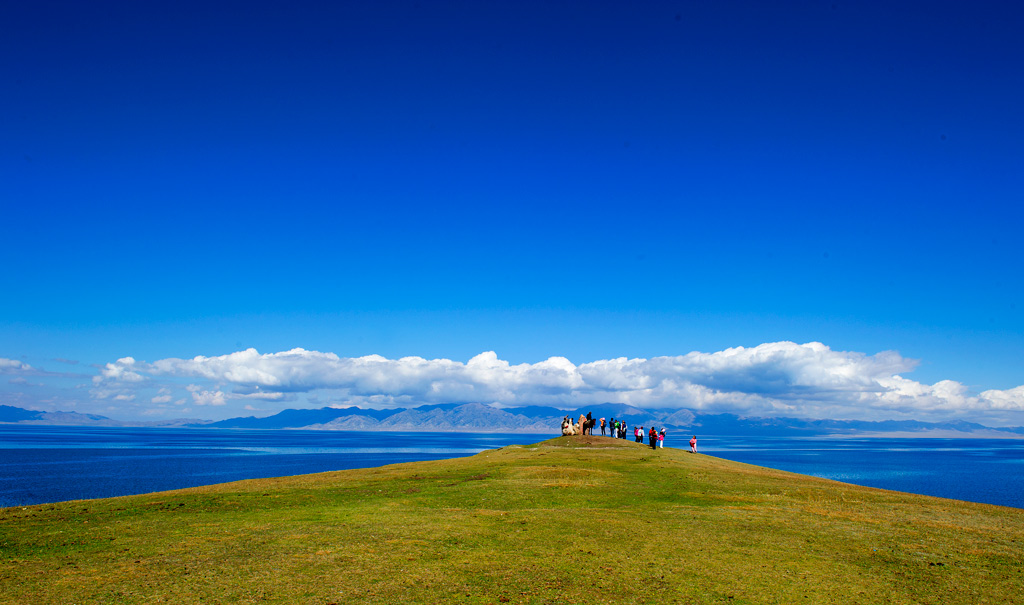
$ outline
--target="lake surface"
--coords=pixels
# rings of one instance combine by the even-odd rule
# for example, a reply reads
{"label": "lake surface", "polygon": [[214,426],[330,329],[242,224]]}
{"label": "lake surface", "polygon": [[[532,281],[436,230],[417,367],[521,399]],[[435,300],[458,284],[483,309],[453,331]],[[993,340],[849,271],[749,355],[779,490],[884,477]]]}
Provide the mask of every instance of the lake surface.
{"label": "lake surface", "polygon": [[724,437],[698,439],[698,450],[721,458],[871,487],[977,502],[1024,508],[1024,440],[1014,439],[870,438],[811,438]]}
{"label": "lake surface", "polygon": [[0,425],[0,507],[139,494],[249,479],[297,475],[344,469],[374,467],[394,463],[462,457],[511,444],[534,443],[552,435],[433,433],[393,433],[273,430],[116,428]]}
{"label": "lake surface", "polygon": [[[536,443],[556,435],[452,433],[398,433],[268,430],[105,428],[0,425],[0,507],[147,493],[247,479],[295,475],[406,462],[461,457],[507,445]],[[1024,440],[767,438],[763,437],[699,437],[698,448],[703,454],[872,487],[1024,508]],[[675,444],[671,434],[666,445],[688,448],[681,436]]]}

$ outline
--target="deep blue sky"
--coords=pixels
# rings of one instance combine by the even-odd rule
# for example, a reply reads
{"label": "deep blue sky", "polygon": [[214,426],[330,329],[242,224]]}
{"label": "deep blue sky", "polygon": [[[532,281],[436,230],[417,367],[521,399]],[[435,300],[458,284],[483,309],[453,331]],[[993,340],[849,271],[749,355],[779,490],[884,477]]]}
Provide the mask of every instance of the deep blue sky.
{"label": "deep blue sky", "polygon": [[1024,385],[1023,248],[1024,111],[1024,8],[1016,2],[289,2],[36,2],[8,3],[0,12],[0,254],[0,356],[56,372],[53,358],[99,365],[127,355],[142,360],[224,354],[250,346],[268,353],[297,347],[339,354],[468,358],[487,349],[516,364],[562,355],[577,363],[622,356],[649,357],[789,340],[872,354],[889,349],[922,361],[912,377],[926,384],[950,378],[978,390]]}

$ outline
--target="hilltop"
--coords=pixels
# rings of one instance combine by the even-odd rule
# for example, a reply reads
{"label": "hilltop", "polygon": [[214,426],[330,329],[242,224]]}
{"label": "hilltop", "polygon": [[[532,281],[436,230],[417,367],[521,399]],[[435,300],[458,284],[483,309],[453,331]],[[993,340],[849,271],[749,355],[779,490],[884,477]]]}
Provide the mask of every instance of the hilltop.
{"label": "hilltop", "polygon": [[138,602],[415,603],[960,603],[1010,603],[1024,593],[1024,511],[853,486],[669,449],[654,451],[633,442],[596,437],[563,437],[528,446],[512,446],[465,458],[265,480],[255,480],[150,495],[0,509],[0,603]]}

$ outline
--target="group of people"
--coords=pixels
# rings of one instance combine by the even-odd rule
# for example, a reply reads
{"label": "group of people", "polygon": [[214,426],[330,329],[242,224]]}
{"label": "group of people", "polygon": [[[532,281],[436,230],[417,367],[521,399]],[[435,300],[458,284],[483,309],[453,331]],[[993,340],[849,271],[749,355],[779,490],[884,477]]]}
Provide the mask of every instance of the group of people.
{"label": "group of people", "polygon": [[[632,432],[636,443],[642,443],[646,434],[649,444],[652,449],[663,448],[666,435],[666,430],[663,426],[659,431],[653,426],[647,431],[641,426],[636,426]],[[614,438],[627,439],[628,428],[625,422],[611,418],[607,423],[605,418],[600,418],[599,423],[602,436],[610,436]],[[696,437],[694,434],[689,443],[691,452],[696,454]]]}
{"label": "group of people", "polygon": [[[627,427],[625,422],[615,420],[613,417],[607,422],[608,433],[611,437],[625,439],[627,431]],[[601,435],[606,436],[606,422],[604,418],[600,418]]]}

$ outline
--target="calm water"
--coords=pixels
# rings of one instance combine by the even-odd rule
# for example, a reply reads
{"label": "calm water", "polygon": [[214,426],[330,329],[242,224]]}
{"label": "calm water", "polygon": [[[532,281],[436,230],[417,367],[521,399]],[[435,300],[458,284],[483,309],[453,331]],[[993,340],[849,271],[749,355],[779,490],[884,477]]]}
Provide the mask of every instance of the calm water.
{"label": "calm water", "polygon": [[[248,479],[302,474],[414,461],[460,457],[507,445],[534,443],[556,435],[436,433],[364,433],[356,432],[52,427],[0,425],[0,507],[137,494]],[[700,438],[697,448],[703,453],[743,462],[874,487],[1024,508],[1024,440],[877,439],[810,439],[734,437]],[[667,446],[687,447],[682,438],[674,445],[671,434]]]}
{"label": "calm water", "polygon": [[61,427],[0,425],[0,507],[138,494],[249,479],[296,475],[354,468],[364,468],[404,462],[462,457],[511,444],[535,443],[553,435],[433,433],[373,433],[322,431]]}
{"label": "calm water", "polygon": [[879,438],[863,439],[754,438],[698,438],[698,451],[722,458],[855,484],[940,497],[1024,508],[1024,440],[996,439]]}

